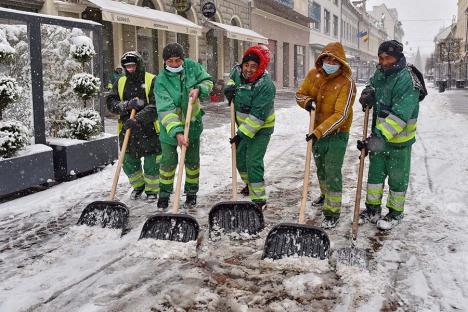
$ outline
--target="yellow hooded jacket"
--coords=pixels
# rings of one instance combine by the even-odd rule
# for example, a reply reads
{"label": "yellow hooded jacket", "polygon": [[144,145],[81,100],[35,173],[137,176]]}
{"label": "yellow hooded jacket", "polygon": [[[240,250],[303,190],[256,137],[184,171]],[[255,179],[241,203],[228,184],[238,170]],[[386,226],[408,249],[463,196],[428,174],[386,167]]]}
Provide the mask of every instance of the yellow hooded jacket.
{"label": "yellow hooded jacket", "polygon": [[[356,87],[352,77],[351,69],[347,61],[343,47],[338,41],[327,45],[316,60],[315,67],[309,71],[305,79],[300,86],[296,93],[296,103],[304,109],[306,105],[310,100],[315,101],[316,107],[314,129],[313,134],[319,139],[324,136],[334,133],[341,132],[349,132],[351,125],[353,116],[352,109],[356,94]],[[340,70],[328,76],[322,68],[322,60],[327,55],[331,55],[341,63]]]}

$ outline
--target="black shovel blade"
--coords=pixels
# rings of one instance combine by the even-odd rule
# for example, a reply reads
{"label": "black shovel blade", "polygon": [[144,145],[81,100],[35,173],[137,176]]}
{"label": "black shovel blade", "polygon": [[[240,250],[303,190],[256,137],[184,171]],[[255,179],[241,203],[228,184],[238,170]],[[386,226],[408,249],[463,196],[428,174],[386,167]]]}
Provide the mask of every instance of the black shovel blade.
{"label": "black shovel blade", "polygon": [[351,247],[343,248],[332,251],[331,259],[335,260],[337,264],[338,263],[349,266],[354,266],[362,268],[368,268],[368,255],[366,251],[353,246]]}
{"label": "black shovel blade", "polygon": [[317,258],[322,260],[329,257],[330,241],[326,232],[322,229],[311,225],[305,224],[282,223],[275,226],[271,229],[266,239],[262,259],[267,258],[275,260],[291,256],[303,256]]}
{"label": "black shovel blade", "polygon": [[126,205],[120,202],[116,201],[98,201],[88,204],[83,211],[76,225],[100,226],[104,228],[120,229],[124,230],[127,226],[129,211]]}
{"label": "black shovel blade", "polygon": [[211,236],[213,230],[215,232],[219,230],[225,233],[245,233],[250,235],[254,235],[260,232],[264,227],[264,219],[262,211],[252,202],[246,201],[230,201],[228,202],[222,202],[215,205],[209,212],[209,231]]}
{"label": "black shovel blade", "polygon": [[175,214],[169,213],[167,214],[157,214],[150,217],[143,226],[139,239],[146,238],[151,238],[159,240],[167,240],[181,242],[188,242],[197,239],[199,232],[199,225],[195,218],[186,214]]}

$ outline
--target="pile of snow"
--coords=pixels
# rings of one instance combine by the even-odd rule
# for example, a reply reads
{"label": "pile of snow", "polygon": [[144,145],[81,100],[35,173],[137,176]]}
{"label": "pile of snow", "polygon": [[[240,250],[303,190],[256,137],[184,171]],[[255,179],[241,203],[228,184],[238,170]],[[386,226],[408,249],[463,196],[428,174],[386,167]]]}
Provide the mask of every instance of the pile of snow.
{"label": "pile of snow", "polygon": [[94,55],[96,55],[94,48],[94,47],[90,38],[86,36],[76,36],[71,39],[70,54],[73,58],[82,63],[89,61]]}
{"label": "pile of snow", "polygon": [[67,111],[64,118],[65,122],[65,127],[58,132],[58,136],[64,138],[69,138],[83,140],[88,140],[93,137],[99,134],[102,130],[101,119],[100,114],[96,111],[92,109],[72,109]]}
{"label": "pile of snow", "polygon": [[0,121],[0,157],[8,158],[14,156],[16,152],[22,148],[29,143],[29,137],[27,128],[18,122],[10,121]]}
{"label": "pile of snow", "polygon": [[193,258],[197,256],[196,251],[196,241],[192,241],[185,243],[173,241],[164,240],[146,239],[142,239],[134,243],[129,252],[132,257],[140,258],[159,259],[188,259]]}

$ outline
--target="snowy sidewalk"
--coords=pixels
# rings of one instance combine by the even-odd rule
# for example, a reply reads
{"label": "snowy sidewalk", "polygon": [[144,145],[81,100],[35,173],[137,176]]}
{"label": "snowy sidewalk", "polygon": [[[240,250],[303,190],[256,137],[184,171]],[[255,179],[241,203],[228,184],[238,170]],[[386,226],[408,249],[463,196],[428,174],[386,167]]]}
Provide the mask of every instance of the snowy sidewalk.
{"label": "snowy sidewalk", "polygon": [[[5,203],[0,206],[0,311],[300,311],[447,311],[464,310],[468,304],[468,233],[467,228],[468,148],[462,143],[468,139],[468,127],[465,117],[451,112],[444,95],[430,89],[430,94],[421,105],[416,143],[413,147],[412,171],[406,217],[397,229],[389,233],[381,233],[372,225],[366,225],[359,229],[358,245],[372,254],[368,271],[345,267],[334,267],[327,262],[310,259],[290,259],[274,262],[260,260],[265,236],[274,224],[285,221],[296,222],[301,192],[306,144],[304,138],[308,124],[307,115],[296,106],[293,99],[278,100],[277,127],[270,143],[265,162],[269,207],[265,214],[267,228],[258,237],[242,241],[231,241],[226,238],[213,242],[207,239],[207,213],[216,202],[229,199],[230,170],[229,125],[224,113],[212,119],[208,113],[204,123],[211,124],[203,134],[202,142],[200,207],[191,212],[206,233],[199,245],[152,241],[137,241],[142,225],[147,217],[156,211],[156,207],[143,201],[133,202],[129,200],[128,179],[122,174],[116,196],[130,207],[132,231],[121,238],[115,231],[73,226],[88,202],[104,199],[110,188],[114,167],[109,166],[101,172]],[[356,99],[354,122],[343,169],[345,186],[343,216],[338,228],[328,232],[334,249],[348,246],[357,176],[358,156],[354,141],[362,134],[362,112]],[[320,212],[307,208],[306,217],[310,223],[320,220]],[[312,176],[309,198],[318,196],[317,180]]]}

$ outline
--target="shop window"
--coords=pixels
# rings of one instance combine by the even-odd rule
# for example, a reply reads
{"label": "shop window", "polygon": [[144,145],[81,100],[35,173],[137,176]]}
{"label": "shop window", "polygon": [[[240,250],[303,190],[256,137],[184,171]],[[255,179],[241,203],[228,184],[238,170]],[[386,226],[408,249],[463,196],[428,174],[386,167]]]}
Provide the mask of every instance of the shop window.
{"label": "shop window", "polygon": [[338,20],[338,16],[334,15],[333,16],[333,35],[334,37],[338,37],[338,25],[339,21]]}
{"label": "shop window", "polygon": [[283,44],[283,87],[289,87],[289,43],[285,42]]}
{"label": "shop window", "polygon": [[321,7],[318,3],[314,2],[309,2],[309,17],[312,18],[313,22],[312,23],[312,28],[315,30],[320,31],[321,25]]}
{"label": "shop window", "polygon": [[298,86],[299,82],[303,80],[305,75],[305,46],[295,45],[294,58],[294,83],[296,87]]}
{"label": "shop window", "polygon": [[268,39],[268,47],[270,51],[270,54],[271,60],[269,64],[268,71],[270,72],[272,80],[275,81],[276,81],[276,73],[277,53],[277,41]]}
{"label": "shop window", "polygon": [[328,10],[324,10],[324,33],[326,34],[330,34],[330,12]]}

